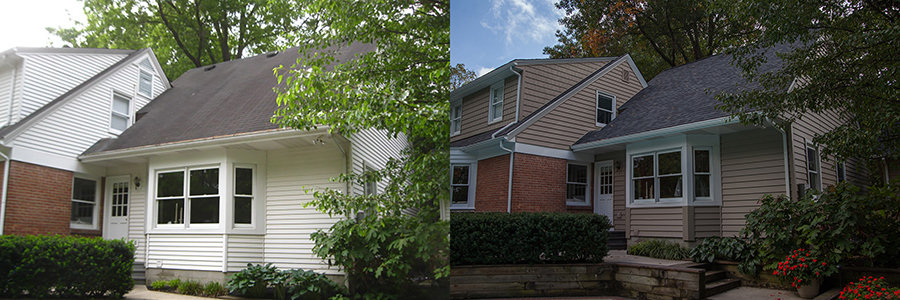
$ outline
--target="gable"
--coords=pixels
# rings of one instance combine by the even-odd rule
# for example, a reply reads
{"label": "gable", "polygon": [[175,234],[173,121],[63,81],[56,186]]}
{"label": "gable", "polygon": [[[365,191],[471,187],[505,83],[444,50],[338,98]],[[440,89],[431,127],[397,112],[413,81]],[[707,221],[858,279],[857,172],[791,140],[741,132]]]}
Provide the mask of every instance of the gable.
{"label": "gable", "polygon": [[612,59],[600,61],[589,61],[560,64],[527,65],[519,67],[523,70],[523,82],[520,112],[520,119],[534,112],[539,108],[586,77],[609,63]]}

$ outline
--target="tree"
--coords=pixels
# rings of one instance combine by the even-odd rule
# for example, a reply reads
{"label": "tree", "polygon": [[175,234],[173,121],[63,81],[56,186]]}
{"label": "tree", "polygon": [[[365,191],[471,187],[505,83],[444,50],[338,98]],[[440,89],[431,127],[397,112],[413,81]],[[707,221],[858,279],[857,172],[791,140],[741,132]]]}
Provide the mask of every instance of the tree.
{"label": "tree", "polygon": [[[335,190],[318,191],[309,205],[335,216],[358,216],[339,221],[328,231],[319,231],[313,235],[317,255],[345,269],[353,294],[378,293],[394,296],[424,297],[412,294],[423,281],[437,281],[435,296],[447,297],[449,222],[440,221],[440,204],[449,200],[449,154],[448,150],[450,73],[449,58],[449,2],[436,0],[313,0],[302,10],[316,27],[297,35],[297,44],[302,46],[298,62],[289,71],[277,70],[278,80],[284,85],[277,90],[279,107],[273,121],[282,126],[304,129],[327,125],[330,131],[349,136],[368,128],[383,130],[395,136],[406,136],[409,142],[402,158],[391,160],[384,169],[340,176],[337,180],[361,184],[373,180],[383,180],[388,184],[382,193],[375,195],[347,195]],[[335,56],[341,47],[354,43],[371,44],[375,50],[357,56],[349,61],[335,63]]]}
{"label": "tree", "polygon": [[84,8],[88,23],[81,27],[49,29],[71,47],[138,49],[148,47],[153,49],[168,76],[175,79],[188,69],[240,58],[250,54],[277,50],[287,45],[286,33],[301,30],[302,26],[299,6],[295,1],[283,0],[232,0],[224,1],[202,0],[84,0]]}
{"label": "tree", "polygon": [[452,90],[457,88],[477,78],[478,77],[476,73],[466,68],[464,64],[459,64],[450,67],[450,89]]}
{"label": "tree", "polygon": [[[720,95],[721,108],[751,123],[762,123],[766,119],[783,121],[782,127],[811,113],[837,113],[842,122],[835,130],[817,137],[812,141],[823,146],[823,153],[835,156],[839,159],[858,157],[870,159],[900,159],[900,91],[898,85],[900,34],[897,30],[900,18],[900,3],[888,1],[845,1],[831,0],[812,2],[798,0],[738,1],[733,10],[739,17],[757,20],[759,28],[765,28],[756,43],[733,49],[736,64],[744,70],[745,76],[761,83],[764,88],[740,93]],[[780,55],[784,66],[773,72],[761,72],[759,66],[766,62],[766,54],[758,49],[789,43],[793,51]]]}
{"label": "tree", "polygon": [[714,0],[697,1],[681,0],[670,1],[664,0],[560,0],[555,6],[566,11],[566,16],[559,20],[565,27],[565,31],[557,31],[559,44],[544,49],[544,53],[554,58],[612,56],[630,53],[646,79],[650,79],[663,70],[701,59],[719,52],[724,48],[744,42],[753,32],[750,22],[729,16],[726,10]]}

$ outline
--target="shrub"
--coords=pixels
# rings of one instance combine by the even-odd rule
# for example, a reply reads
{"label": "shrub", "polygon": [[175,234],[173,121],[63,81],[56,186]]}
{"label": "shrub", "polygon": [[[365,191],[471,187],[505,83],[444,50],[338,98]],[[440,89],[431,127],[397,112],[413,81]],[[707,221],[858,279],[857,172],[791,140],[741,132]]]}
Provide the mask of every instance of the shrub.
{"label": "shrub", "polygon": [[[812,254],[822,259],[836,264],[884,267],[895,267],[900,261],[900,251],[888,251],[900,248],[900,218],[900,185],[895,185],[870,188],[867,194],[860,193],[859,188],[842,182],[825,193],[810,192],[802,199],[794,202],[783,196],[775,197],[767,195],[761,199],[761,206],[747,215],[746,227],[741,232],[748,237],[759,260],[741,262],[745,264],[761,264],[765,270],[773,271],[784,254],[798,248],[809,249]],[[749,270],[756,266],[742,266]]]}
{"label": "shrub", "polygon": [[738,262],[748,262],[739,265],[739,271],[745,274],[754,275],[758,272],[756,269],[744,269],[749,266],[754,266],[758,264],[753,247],[742,238],[732,237],[705,237],[702,242],[690,250],[690,256],[694,262],[706,262],[710,263],[719,260],[726,260]]}
{"label": "shrub", "polygon": [[347,294],[346,288],[327,278],[325,275],[306,270],[295,269],[288,271],[290,278],[286,287],[285,299],[328,299],[334,296]]}
{"label": "shrub", "polygon": [[860,300],[864,299],[869,300],[894,299],[900,299],[900,289],[890,286],[885,282],[883,277],[877,278],[871,277],[861,277],[858,282],[850,282],[840,293],[838,299],[847,299]]}
{"label": "shrub", "polygon": [[279,270],[270,264],[264,265],[256,265],[248,264],[247,268],[231,276],[226,285],[231,292],[254,298],[260,298],[265,295],[267,286],[273,288],[275,299],[328,299],[334,296],[344,295],[348,294],[345,287],[334,282],[322,274],[299,269],[285,270]]}
{"label": "shrub", "polygon": [[661,240],[644,240],[628,247],[627,253],[633,255],[643,256],[662,259],[677,260],[684,259],[689,257],[689,249],[677,243]]}
{"label": "shrub", "polygon": [[132,269],[135,247],[132,243],[121,240],[104,240],[98,237],[92,238],[69,236],[17,236],[5,235],[0,237],[0,297],[13,297],[27,295],[34,298],[53,296],[58,297],[99,297],[104,296],[121,297],[133,288]]}
{"label": "shrub", "polygon": [[191,280],[185,280],[187,281],[182,281],[178,284],[176,288],[176,292],[183,294],[190,295],[199,295],[203,286],[199,282]]}
{"label": "shrub", "polygon": [[216,297],[221,296],[227,294],[228,290],[224,286],[218,282],[209,282],[203,286],[201,295],[207,297]]}
{"label": "shrub", "polygon": [[253,298],[259,298],[264,296],[267,286],[281,273],[271,263],[264,265],[254,265],[248,263],[246,268],[232,275],[226,284],[227,288],[233,293]]}
{"label": "shrub", "polygon": [[496,264],[574,263],[601,262],[608,252],[607,241],[609,222],[606,216],[591,214],[539,213],[465,213],[451,216],[451,228],[450,259],[451,265]]}
{"label": "shrub", "polygon": [[159,280],[151,283],[150,289],[155,290],[165,290],[169,289],[169,282],[164,280]]}
{"label": "shrub", "polygon": [[809,283],[837,272],[837,268],[833,264],[829,264],[815,256],[811,256],[809,250],[801,248],[793,251],[790,255],[785,256],[785,260],[779,263],[777,269],[773,271],[773,275],[779,276],[784,280],[791,281],[793,287],[798,287]]}

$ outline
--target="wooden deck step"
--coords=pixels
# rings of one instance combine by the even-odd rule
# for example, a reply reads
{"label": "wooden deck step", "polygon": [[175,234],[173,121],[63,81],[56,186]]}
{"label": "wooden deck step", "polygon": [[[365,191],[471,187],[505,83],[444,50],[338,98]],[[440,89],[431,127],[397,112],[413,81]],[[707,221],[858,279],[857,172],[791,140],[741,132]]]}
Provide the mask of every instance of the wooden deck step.
{"label": "wooden deck step", "polygon": [[727,279],[722,279],[712,282],[706,284],[704,293],[703,298],[718,294],[732,289],[740,286],[740,280],[732,278],[725,278]]}
{"label": "wooden deck step", "polygon": [[721,279],[725,279],[727,274],[725,271],[719,270],[707,270],[705,273],[705,283],[709,283],[721,280]]}

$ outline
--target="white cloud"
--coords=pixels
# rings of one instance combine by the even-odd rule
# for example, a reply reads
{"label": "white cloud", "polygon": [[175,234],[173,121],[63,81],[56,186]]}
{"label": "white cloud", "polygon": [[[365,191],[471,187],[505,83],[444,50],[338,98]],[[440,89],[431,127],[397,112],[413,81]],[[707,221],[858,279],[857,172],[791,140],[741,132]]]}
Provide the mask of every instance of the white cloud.
{"label": "white cloud", "polygon": [[552,44],[555,40],[555,31],[561,28],[557,20],[564,13],[554,7],[553,1],[543,0],[493,0],[489,16],[493,18],[483,20],[479,23],[485,28],[496,34],[500,34],[504,38],[507,48],[517,43],[531,43]]}
{"label": "white cloud", "polygon": [[47,32],[45,27],[70,27],[74,25],[72,18],[76,21],[85,22],[86,18],[83,12],[83,2],[75,0],[47,0],[45,1],[3,1],[3,7],[0,11],[0,51],[15,47],[44,47],[52,44],[57,47],[62,46],[62,41],[57,37]]}
{"label": "white cloud", "polygon": [[488,73],[494,69],[492,68],[481,67],[476,70],[476,73],[479,78],[480,77]]}

